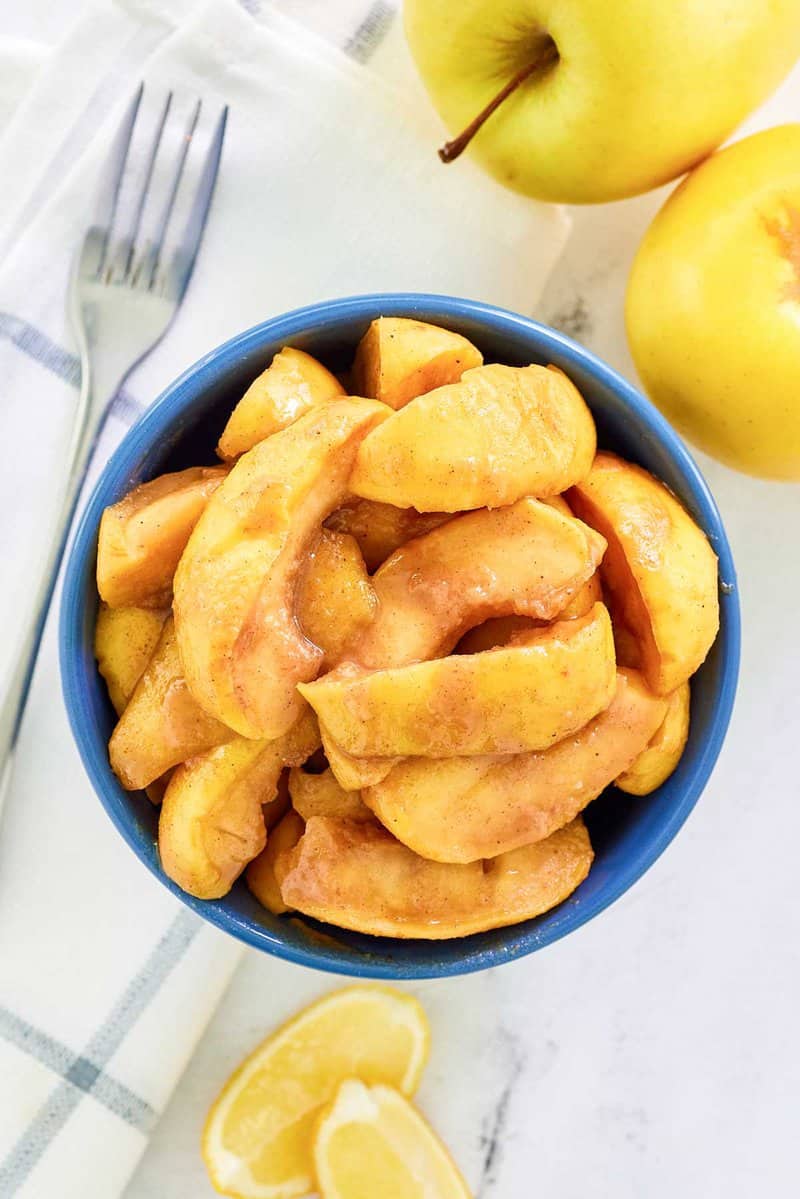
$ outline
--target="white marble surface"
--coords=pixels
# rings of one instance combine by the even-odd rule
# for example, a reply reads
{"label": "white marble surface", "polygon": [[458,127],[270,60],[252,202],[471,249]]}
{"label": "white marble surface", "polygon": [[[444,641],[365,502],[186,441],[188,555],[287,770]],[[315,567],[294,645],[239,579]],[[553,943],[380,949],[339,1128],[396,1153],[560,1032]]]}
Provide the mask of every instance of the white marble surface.
{"label": "white marble surface", "polygon": [[[797,847],[800,843],[797,748],[800,737],[800,656],[795,605],[800,583],[800,488],[758,483],[701,459],[732,538],[745,621],[741,684],[730,734],[713,778],[687,826],[647,876],[610,910],[569,938],[523,961],[480,975],[411,985],[428,1009],[433,1027],[433,1053],[418,1100],[451,1147],[479,1199],[527,1199],[534,1194],[562,1199],[753,1199],[755,1195],[788,1196],[797,1193],[795,1137],[800,1076],[800,1042],[796,1014],[800,982],[800,907],[796,898]],[[152,1140],[126,1199],[202,1199],[213,1194],[199,1158],[198,1139],[205,1110],[232,1067],[274,1024],[339,980],[249,953]],[[566,258],[536,315],[561,326],[634,378],[622,330],[621,304],[629,261],[660,196],[579,212]],[[800,96],[798,73],[757,124]]]}

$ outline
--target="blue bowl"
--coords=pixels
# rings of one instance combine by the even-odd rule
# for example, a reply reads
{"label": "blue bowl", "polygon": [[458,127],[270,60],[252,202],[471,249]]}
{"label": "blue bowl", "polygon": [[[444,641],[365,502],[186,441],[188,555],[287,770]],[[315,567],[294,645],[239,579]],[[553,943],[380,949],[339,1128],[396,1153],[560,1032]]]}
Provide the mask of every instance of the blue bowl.
{"label": "blue bowl", "polygon": [[[145,866],[186,905],[213,924],[256,948],[308,966],[365,977],[404,979],[452,975],[491,967],[533,952],[575,930],[609,906],[643,875],[679,831],[705,786],[721,748],[734,702],[740,650],[740,613],[731,552],[715,502],[683,443],[653,406],[612,369],[565,336],[521,316],[485,304],[437,295],[378,294],[320,303],[262,323],[212,351],[168,387],[131,430],[105,468],[82,517],[66,569],[60,624],[60,659],[65,700],[75,740],[93,786],[116,827]],[[632,800],[611,787],[585,813],[596,855],[589,877],[570,898],[545,916],[510,927],[447,942],[405,941],[351,934],[304,919],[271,916],[255,901],[241,880],[222,901],[199,901],[181,891],[162,871],[156,846],[157,812],[142,793],[127,794],[109,767],[106,743],[116,721],[93,657],[93,632],[98,602],[95,580],[97,533],[102,510],[137,484],[162,472],[214,461],[214,448],[232,406],[277,350],[287,344],[307,350],[336,370],[347,365],[368,323],[378,315],[401,315],[439,323],[468,336],[491,359],[519,366],[532,362],[557,364],[576,382],[594,413],[600,444],[645,467],[667,483],[705,531],[720,560],[721,628],[713,649],[693,681],[691,733],[681,764],[669,780],[646,800]]]}

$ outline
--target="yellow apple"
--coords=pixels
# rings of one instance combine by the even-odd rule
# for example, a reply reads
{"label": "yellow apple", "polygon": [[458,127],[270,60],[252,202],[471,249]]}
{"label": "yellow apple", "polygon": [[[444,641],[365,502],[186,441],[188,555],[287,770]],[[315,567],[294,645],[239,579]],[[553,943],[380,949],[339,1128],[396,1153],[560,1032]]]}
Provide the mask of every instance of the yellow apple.
{"label": "yellow apple", "polygon": [[629,341],[636,365],[649,395],[681,432],[707,453],[746,473],[775,479],[800,480],[800,268],[800,123],[768,130],[745,139],[708,159],[667,200],[642,242],[629,281],[626,310]]}
{"label": "yellow apple", "polygon": [[558,0],[406,0],[404,7],[407,38],[423,80],[446,126],[457,138],[439,153],[450,162],[468,142],[476,160],[505,186],[541,199],[573,203],[606,201],[640,193],[676,177],[709,154],[776,87],[800,53],[800,3],[791,0]]}

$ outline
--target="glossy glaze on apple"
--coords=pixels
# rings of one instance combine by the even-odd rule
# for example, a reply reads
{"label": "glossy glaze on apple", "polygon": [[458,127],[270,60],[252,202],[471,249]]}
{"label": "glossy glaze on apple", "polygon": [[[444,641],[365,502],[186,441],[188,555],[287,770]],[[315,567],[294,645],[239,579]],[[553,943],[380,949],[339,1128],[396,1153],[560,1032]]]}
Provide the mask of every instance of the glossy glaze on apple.
{"label": "glossy glaze on apple", "polygon": [[716,560],[702,533],[664,486],[640,469],[595,449],[593,418],[576,389],[562,373],[541,366],[465,365],[482,361],[480,351],[461,336],[408,319],[377,319],[360,341],[354,378],[382,399],[342,397],[340,382],[324,366],[294,349],[278,353],[235,408],[219,446],[234,465],[184,472],[148,483],[105,513],[105,528],[132,532],[103,557],[98,577],[111,592],[149,606],[173,591],[172,568],[179,543],[172,607],[102,607],[95,649],[120,717],[108,750],[122,784],[163,801],[159,825],[160,858],[168,876],[198,899],[221,898],[243,872],[254,896],[274,915],[292,910],[372,935],[450,938],[530,918],[566,898],[586,875],[593,855],[579,812],[612,781],[644,795],[675,770],[689,729],[688,677],[716,635]]}
{"label": "glossy glaze on apple", "polygon": [[332,530],[352,535],[360,548],[367,570],[373,574],[393,552],[411,540],[433,530],[452,518],[452,513],[419,513],[413,508],[398,508],[393,505],[365,499],[353,498],[348,500],[331,515],[325,525]]}
{"label": "glossy glaze on apple", "polygon": [[165,792],[159,823],[159,849],[165,870],[185,890],[201,899],[214,899],[226,894],[246,865],[261,852],[268,839],[263,807],[275,799],[281,772],[286,765],[306,761],[320,743],[316,724],[307,712],[282,738],[262,742],[234,736],[228,743],[186,760],[174,773]]}
{"label": "glossy glaze on apple", "polygon": [[213,717],[198,704],[187,684],[175,634],[174,622],[171,616],[165,624],[156,648],[113,732],[109,746],[111,765],[125,786],[132,789],[143,788],[174,766],[210,748],[230,740],[234,735],[229,726]]}
{"label": "glossy glaze on apple", "polygon": [[612,454],[600,452],[587,476],[570,493],[570,501],[576,513],[605,536],[607,547],[601,571],[624,625],[636,635],[643,671],[652,689],[662,695],[670,694],[697,670],[713,644],[719,625],[717,559],[705,536],[667,488],[646,472]]}
{"label": "glossy glaze on apple", "polygon": [[364,801],[395,836],[423,857],[444,862],[467,862],[493,857],[544,838],[573,819],[628,767],[662,725],[668,702],[652,694],[637,673],[620,672],[612,703],[577,732],[544,751],[516,755],[462,757],[434,760],[414,757],[395,767],[383,782],[364,791]]}
{"label": "glossy glaze on apple", "polygon": [[300,418],[295,424],[263,441],[240,458],[196,526],[176,571],[174,611],[179,645],[189,686],[201,705],[243,735],[258,738],[282,736],[298,718],[303,706],[295,684],[316,677],[323,659],[322,651],[302,634],[296,619],[294,601],[298,572],[321,524],[346,496],[351,469],[361,440],[391,410],[371,400],[335,399]]}
{"label": "glossy glaze on apple", "polygon": [[306,561],[299,572],[295,599],[297,620],[304,636],[324,652],[324,668],[331,669],[346,655],[363,635],[376,613],[379,603],[357,543],[351,535],[323,528],[318,538],[308,552]]}
{"label": "glossy glaze on apple", "polygon": [[593,855],[589,838],[580,818],[547,839],[495,858],[490,864],[450,865],[424,860],[397,841],[382,826],[316,816],[307,823],[304,834],[294,848],[279,855],[274,870],[285,905],[339,926],[375,935],[437,939],[460,936],[528,919],[554,906],[573,892],[589,871]]}
{"label": "glossy glaze on apple", "polygon": [[575,621],[563,621],[519,635],[509,646],[478,655],[456,655],[397,668],[368,672],[349,662],[315,682],[298,686],[337,743],[352,756],[385,757],[412,755],[448,757],[457,745],[460,754],[511,753],[543,748],[579,729],[610,703],[616,684],[613,636],[607,610],[599,603],[587,616]]}
{"label": "glossy glaze on apple", "polygon": [[386,561],[372,579],[378,610],[352,652],[359,664],[371,670],[399,666],[440,656],[450,651],[465,631],[491,617],[506,614],[551,620],[563,610],[597,568],[605,549],[605,540],[589,528],[528,497],[508,507],[456,516],[442,527],[406,544]]}
{"label": "glossy glaze on apple", "polygon": [[100,597],[113,607],[136,605],[161,608],[169,606],[172,596],[173,576],[191,533],[213,493],[226,477],[227,467],[197,467],[161,476],[136,488],[116,504],[106,509],[101,522],[98,541],[97,582]]}
{"label": "glossy glaze on apple", "polygon": [[511,504],[524,496],[545,497],[557,495],[587,474],[597,445],[593,419],[579,392],[559,370],[532,365],[519,369],[493,364],[467,371],[458,382],[417,397],[366,438],[358,453],[351,479],[351,489],[359,496],[425,512],[452,512]]}
{"label": "glossy glaze on apple", "polygon": [[293,424],[303,415],[327,401],[345,394],[343,387],[336,377],[312,357],[301,350],[288,347],[278,353],[264,372],[255,379],[229,417],[218,444],[218,455],[225,460],[234,460],[264,439]]}
{"label": "glossy glaze on apple", "polygon": [[381,317],[373,321],[358,346],[353,366],[353,380],[356,393],[371,396],[397,410],[418,396],[445,385],[459,381],[464,372],[483,363],[483,355],[466,337],[413,319]]}

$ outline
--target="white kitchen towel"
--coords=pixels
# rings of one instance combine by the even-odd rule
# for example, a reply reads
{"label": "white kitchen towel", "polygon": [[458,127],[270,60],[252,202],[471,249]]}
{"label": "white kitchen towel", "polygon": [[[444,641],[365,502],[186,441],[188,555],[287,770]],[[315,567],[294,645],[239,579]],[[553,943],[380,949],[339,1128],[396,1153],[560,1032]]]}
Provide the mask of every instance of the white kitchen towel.
{"label": "white kitchen towel", "polygon": [[0,39],[0,130],[4,129],[10,121],[22,97],[29,91],[46,59],[48,51],[46,45],[28,38],[6,37]]}
{"label": "white kitchen towel", "polygon": [[[177,104],[203,96],[206,134],[221,103],[231,107],[221,173],[201,256],[184,304],[169,334],[118,395],[92,465],[95,473],[134,419],[171,378],[223,338],[273,314],[321,298],[372,290],[401,289],[460,293],[530,312],[567,235],[564,214],[503,191],[466,162],[444,169],[434,155],[441,132],[409,65],[398,22],[385,0],[309,0],[243,7],[230,0],[96,0],[76,17],[36,74],[21,72],[20,100],[0,136],[0,367],[4,468],[0,475],[0,622],[0,680],[7,671],[60,486],[60,456],[69,431],[79,372],[64,308],[70,258],[86,224],[89,199],[111,135],[140,78],[146,82],[146,104],[175,88]],[[60,695],[54,616],[50,616],[23,727],[14,781],[0,828],[0,1196],[33,1199],[110,1199],[122,1192],[153,1125],[235,967],[240,947],[184,910],[132,857],[92,794],[72,745]],[[369,56],[383,36],[378,73]]]}

